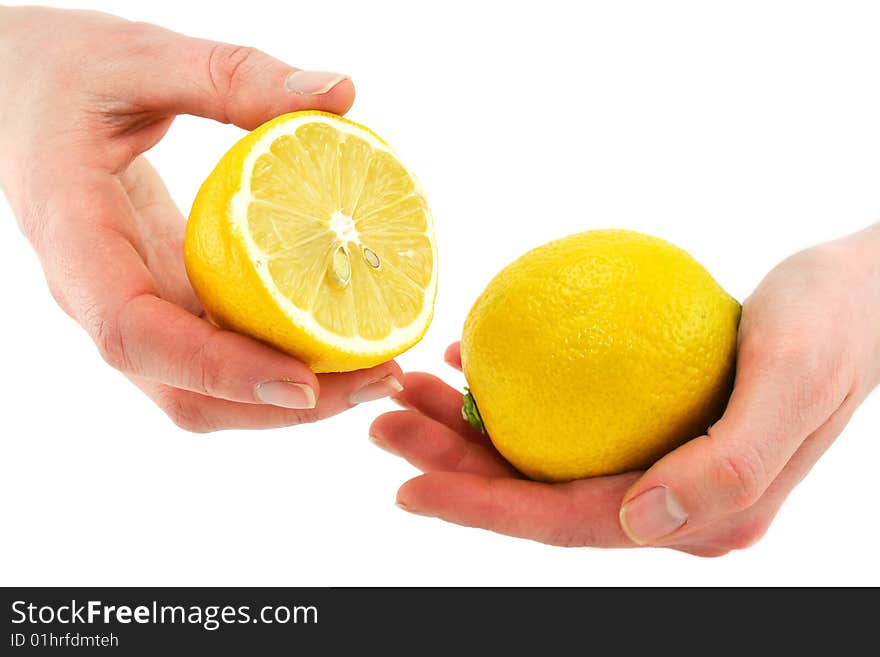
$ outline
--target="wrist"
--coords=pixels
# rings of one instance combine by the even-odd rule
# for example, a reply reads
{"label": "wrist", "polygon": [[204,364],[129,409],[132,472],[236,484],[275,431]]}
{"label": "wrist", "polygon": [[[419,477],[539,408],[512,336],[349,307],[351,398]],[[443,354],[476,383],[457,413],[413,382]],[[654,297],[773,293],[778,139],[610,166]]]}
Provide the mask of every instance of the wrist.
{"label": "wrist", "polygon": [[855,256],[863,267],[869,280],[876,285],[880,285],[880,249],[880,222],[878,222],[860,232],[853,235],[849,238],[853,241],[853,247]]}
{"label": "wrist", "polygon": [[864,232],[867,234],[867,239],[872,241],[875,249],[880,249],[880,221],[867,228]]}
{"label": "wrist", "polygon": [[857,379],[868,386],[864,394],[880,383],[880,222],[858,232],[827,243],[819,247],[827,256],[830,267],[828,273],[834,280],[833,286],[840,300],[844,302],[844,315],[849,317],[845,327],[850,345],[856,350],[853,354],[861,374]]}
{"label": "wrist", "polygon": [[853,243],[853,252],[861,270],[865,275],[864,284],[866,295],[864,302],[864,311],[868,321],[869,340],[872,344],[869,350],[869,369],[873,376],[869,375],[869,380],[875,385],[880,384],[880,221],[864,230],[850,237]]}

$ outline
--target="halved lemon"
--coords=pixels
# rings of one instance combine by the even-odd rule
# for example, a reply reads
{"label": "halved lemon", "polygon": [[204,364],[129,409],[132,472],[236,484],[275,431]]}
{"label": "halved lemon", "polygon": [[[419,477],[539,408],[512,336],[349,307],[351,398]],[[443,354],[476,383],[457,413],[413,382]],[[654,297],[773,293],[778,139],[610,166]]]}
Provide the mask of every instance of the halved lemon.
{"label": "halved lemon", "polygon": [[248,334],[293,355],[317,372],[347,371],[368,367],[389,360],[421,340],[431,320],[437,284],[436,248],[431,214],[417,179],[382,139],[365,127],[335,115],[310,110],[279,116],[249,133],[226,153],[198,191],[187,225],[184,252],[187,273],[197,295],[211,319],[220,326]]}

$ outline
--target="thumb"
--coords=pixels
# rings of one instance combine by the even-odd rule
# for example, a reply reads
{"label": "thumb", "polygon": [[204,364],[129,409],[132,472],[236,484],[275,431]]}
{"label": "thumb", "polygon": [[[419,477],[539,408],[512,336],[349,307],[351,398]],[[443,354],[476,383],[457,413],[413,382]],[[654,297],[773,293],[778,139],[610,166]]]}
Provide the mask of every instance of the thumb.
{"label": "thumb", "polygon": [[638,544],[671,543],[684,534],[706,526],[730,514],[749,508],[759,500],[806,438],[824,423],[843,401],[845,391],[837,397],[833,365],[824,366],[818,354],[786,349],[788,356],[778,356],[765,346],[752,347],[745,340],[740,351],[735,387],[724,415],[704,436],[691,440],[658,461],[627,491],[620,512],[620,522],[627,535]]}
{"label": "thumb", "polygon": [[354,86],[346,75],[334,72],[301,70],[276,59],[256,49],[187,37],[156,26],[139,24],[135,29],[144,30],[138,39],[138,57],[133,57],[115,81],[127,89],[127,96],[143,109],[169,114],[191,114],[210,118],[249,130],[280,114],[312,108],[343,115],[354,101]]}

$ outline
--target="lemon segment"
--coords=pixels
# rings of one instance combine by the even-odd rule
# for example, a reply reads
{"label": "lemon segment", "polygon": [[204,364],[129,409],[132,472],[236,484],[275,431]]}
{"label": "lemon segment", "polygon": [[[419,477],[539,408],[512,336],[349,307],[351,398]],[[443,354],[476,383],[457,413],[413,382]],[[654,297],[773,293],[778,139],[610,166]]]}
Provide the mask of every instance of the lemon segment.
{"label": "lemon segment", "polygon": [[392,358],[420,340],[430,323],[437,283],[436,251],[431,214],[419,183],[385,142],[367,129],[338,116],[317,112],[301,112],[281,116],[253,131],[227,153],[199,191],[187,228],[185,259],[190,280],[207,311],[218,324],[253,335],[301,359],[316,371],[346,371],[371,366]]}

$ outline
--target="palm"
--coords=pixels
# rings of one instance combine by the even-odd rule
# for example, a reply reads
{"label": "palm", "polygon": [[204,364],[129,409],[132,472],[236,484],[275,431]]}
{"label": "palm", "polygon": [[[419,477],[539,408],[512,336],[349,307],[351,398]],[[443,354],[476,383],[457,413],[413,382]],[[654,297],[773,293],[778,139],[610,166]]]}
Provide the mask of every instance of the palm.
{"label": "palm", "polygon": [[135,246],[139,251],[160,296],[196,315],[202,315],[202,309],[189,282],[184,268],[182,247],[185,228],[185,219],[170,197],[160,177],[143,156],[139,156],[125,171],[120,178],[132,207],[129,230]]}

